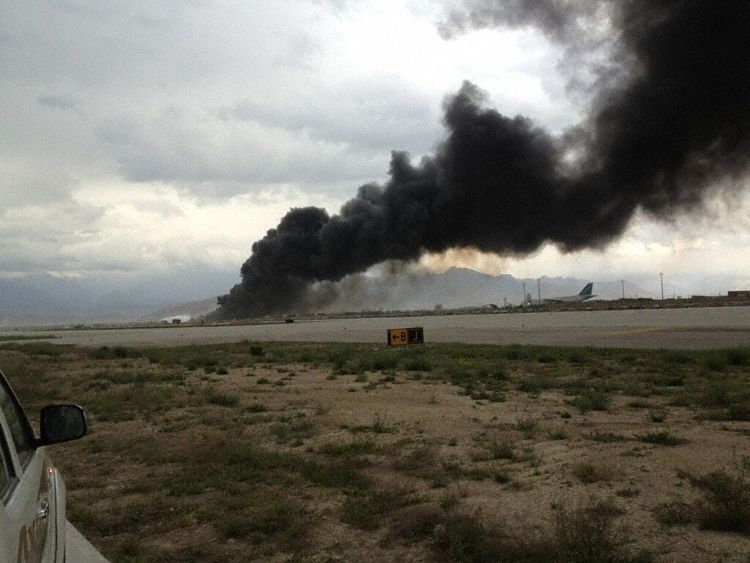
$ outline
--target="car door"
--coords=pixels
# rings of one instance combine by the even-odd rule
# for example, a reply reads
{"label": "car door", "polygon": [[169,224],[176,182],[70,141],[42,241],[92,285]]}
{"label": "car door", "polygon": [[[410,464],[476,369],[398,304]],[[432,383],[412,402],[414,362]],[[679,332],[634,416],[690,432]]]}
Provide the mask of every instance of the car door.
{"label": "car door", "polygon": [[36,448],[32,429],[24,412],[4,378],[0,377],[0,445],[3,451],[4,468],[7,475],[7,484],[2,500],[2,510],[0,516],[0,525],[3,529],[3,560],[21,562],[55,562],[56,550],[54,470],[47,460],[44,448]]}

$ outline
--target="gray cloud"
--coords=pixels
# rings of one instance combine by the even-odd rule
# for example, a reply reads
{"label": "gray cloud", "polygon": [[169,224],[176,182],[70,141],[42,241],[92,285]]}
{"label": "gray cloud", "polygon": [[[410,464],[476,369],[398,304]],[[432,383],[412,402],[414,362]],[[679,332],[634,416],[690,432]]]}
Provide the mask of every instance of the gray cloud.
{"label": "gray cloud", "polygon": [[4,82],[0,92],[0,115],[8,143],[0,148],[0,162],[9,173],[0,182],[0,203],[7,206],[65,200],[82,181],[118,173],[131,182],[167,181],[198,197],[222,197],[256,191],[275,184],[298,183],[320,191],[384,176],[388,152],[395,147],[416,152],[428,151],[438,132],[438,108],[423,95],[408,90],[398,78],[385,76],[333,82],[317,74],[325,32],[313,25],[327,16],[344,19],[357,2],[298,2],[222,7],[196,2],[114,2],[103,5],[71,0],[31,7],[19,1],[4,11],[0,31],[5,44],[0,60]]}
{"label": "gray cloud", "polygon": [[417,153],[428,152],[442,133],[438,108],[433,105],[425,93],[412,92],[397,76],[375,76],[366,80],[330,86],[315,95],[286,99],[272,98],[268,99],[246,98],[230,106],[219,109],[216,114],[223,120],[251,121],[272,127],[307,133],[314,139],[343,143],[350,147],[369,152],[386,152],[395,147]]}
{"label": "gray cloud", "polygon": [[[116,212],[110,223],[102,219],[115,189],[127,193],[132,184],[160,184],[177,190],[178,198],[217,202],[235,196],[301,202],[300,193],[311,202],[343,201],[357,185],[386,177],[390,149],[405,150],[417,155],[431,151],[441,135],[439,98],[443,95],[401,70],[372,70],[357,59],[339,68],[331,45],[338,28],[357,18],[367,2],[335,0],[221,4],[172,0],[157,3],[136,0],[95,3],[80,0],[34,3],[12,0],[0,9],[0,120],[3,124],[3,141],[0,145],[0,207],[4,224],[0,231],[0,270],[134,268],[169,255],[169,249],[150,247],[135,227],[126,241],[102,240],[124,235]],[[136,208],[168,220],[180,216],[179,205],[139,202]],[[443,4],[417,3],[422,17],[435,15]],[[557,105],[550,103],[543,118],[562,114]],[[261,224],[268,217],[248,217],[248,223]],[[82,200],[103,206],[92,211]],[[96,198],[100,185],[111,190]],[[547,76],[552,91],[556,79]]]}
{"label": "gray cloud", "polygon": [[62,95],[46,95],[37,97],[37,100],[41,105],[60,110],[74,110],[78,111],[80,110],[78,101],[71,97]]}

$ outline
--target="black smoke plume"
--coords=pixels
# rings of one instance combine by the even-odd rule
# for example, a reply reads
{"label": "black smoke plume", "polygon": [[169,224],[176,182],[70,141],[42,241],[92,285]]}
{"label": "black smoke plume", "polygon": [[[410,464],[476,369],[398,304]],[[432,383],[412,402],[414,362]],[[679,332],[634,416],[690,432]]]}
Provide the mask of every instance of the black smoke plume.
{"label": "black smoke plume", "polygon": [[[447,137],[432,156],[415,165],[404,152],[392,152],[389,181],[384,185],[363,185],[335,216],[315,207],[293,209],[262,239],[253,244],[252,254],[241,268],[242,282],[218,300],[224,317],[252,316],[310,308],[318,297],[308,291],[313,282],[333,282],[387,260],[414,261],[427,252],[441,252],[451,248],[469,248],[502,254],[524,254],[550,242],[565,251],[604,246],[622,233],[638,209],[661,219],[695,209],[715,189],[740,189],[746,181],[750,150],[750,4],[747,0],[706,1],[626,0],[615,2],[498,0],[495,4],[484,1],[451,16],[442,30],[453,34],[467,27],[536,25],[570,52],[583,51],[591,30],[609,29],[610,64],[601,71],[586,120],[556,138],[523,117],[507,117],[484,106],[481,90],[467,82],[444,103]],[[491,58],[501,53],[478,53]]]}

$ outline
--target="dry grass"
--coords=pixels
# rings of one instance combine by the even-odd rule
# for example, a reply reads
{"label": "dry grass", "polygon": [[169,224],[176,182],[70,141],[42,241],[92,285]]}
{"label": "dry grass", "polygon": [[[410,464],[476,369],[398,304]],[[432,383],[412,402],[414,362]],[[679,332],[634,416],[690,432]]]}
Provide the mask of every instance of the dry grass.
{"label": "dry grass", "polygon": [[[112,561],[314,561],[339,560],[546,561],[682,561],[719,560],[723,553],[747,551],[750,497],[746,464],[735,459],[750,434],[746,405],[750,394],[750,356],[745,351],[671,352],[445,345],[395,351],[379,345],[250,343],[146,349],[116,347],[89,349],[23,341],[0,343],[0,364],[31,414],[48,402],[78,402],[86,408],[93,431],[84,440],[53,448],[52,455],[67,480],[70,518]],[[675,478],[674,467],[691,468]],[[688,547],[701,544],[700,555]]]}

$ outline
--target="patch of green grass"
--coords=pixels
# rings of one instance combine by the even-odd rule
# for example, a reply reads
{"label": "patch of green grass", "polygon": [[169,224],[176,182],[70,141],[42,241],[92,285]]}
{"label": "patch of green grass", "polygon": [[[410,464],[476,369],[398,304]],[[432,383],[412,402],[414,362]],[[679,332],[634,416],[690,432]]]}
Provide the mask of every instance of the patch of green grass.
{"label": "patch of green grass", "polygon": [[358,425],[349,427],[349,431],[353,433],[357,433],[370,432],[378,434],[390,433],[394,433],[394,428],[388,425],[384,419],[377,415],[376,415],[372,424],[370,425]]}
{"label": "patch of green grass", "polygon": [[662,358],[666,365],[681,365],[689,363],[692,359],[692,356],[687,352],[679,350],[668,350],[663,353]]}
{"label": "patch of green grass", "polygon": [[182,394],[173,386],[150,384],[132,384],[128,385],[121,385],[103,390],[92,389],[81,395],[79,401],[86,406],[88,412],[93,413],[98,421],[120,421],[129,420],[165,411],[169,408],[184,404],[185,400],[181,398]]}
{"label": "patch of green grass", "polygon": [[738,403],[730,405],[727,410],[727,419],[735,421],[750,421],[750,404],[745,402],[743,403]]}
{"label": "patch of green grass", "polygon": [[93,359],[102,359],[125,358],[130,356],[129,350],[127,348],[120,346],[111,347],[105,346],[97,348],[88,349],[88,356]]}
{"label": "patch of green grass", "polygon": [[147,370],[133,371],[113,370],[115,371],[106,370],[99,371],[95,375],[96,379],[107,381],[116,385],[135,384],[157,383],[162,382],[181,382],[185,379],[183,375],[175,371],[169,370]]}
{"label": "patch of green grass", "polygon": [[727,363],[732,366],[746,366],[750,365],[750,348],[746,347],[747,348],[735,348],[726,350],[725,354],[726,354]]}
{"label": "patch of green grass", "polygon": [[7,334],[5,335],[0,335],[0,342],[14,342],[34,340],[50,340],[58,338],[58,336],[50,334],[26,335],[11,335]]}
{"label": "patch of green grass", "polygon": [[703,358],[703,366],[705,370],[712,372],[724,372],[728,367],[728,362],[725,354],[719,351],[709,351]]}
{"label": "patch of green grass", "polygon": [[536,395],[547,389],[552,389],[558,387],[558,382],[552,377],[548,375],[532,375],[523,378],[517,385],[518,390],[529,394]]}
{"label": "patch of green grass", "polygon": [[0,345],[0,348],[5,349],[18,351],[30,357],[46,356],[47,357],[58,357],[73,347],[54,344],[49,342],[24,341],[22,342],[12,342]]}
{"label": "patch of green grass", "polygon": [[289,444],[293,446],[299,446],[307,439],[315,435],[316,429],[314,422],[309,418],[305,417],[277,423],[271,426],[270,430],[272,434],[280,444]]}
{"label": "patch of green grass", "polygon": [[303,544],[310,528],[305,508],[301,503],[288,498],[266,499],[266,504],[231,511],[219,520],[218,527],[223,537],[229,539],[248,539],[254,543],[270,539],[283,546],[297,548]]}
{"label": "patch of green grass", "polygon": [[518,345],[510,345],[503,350],[503,357],[508,360],[519,361],[527,361],[531,359],[534,355],[533,349],[529,347]]}

